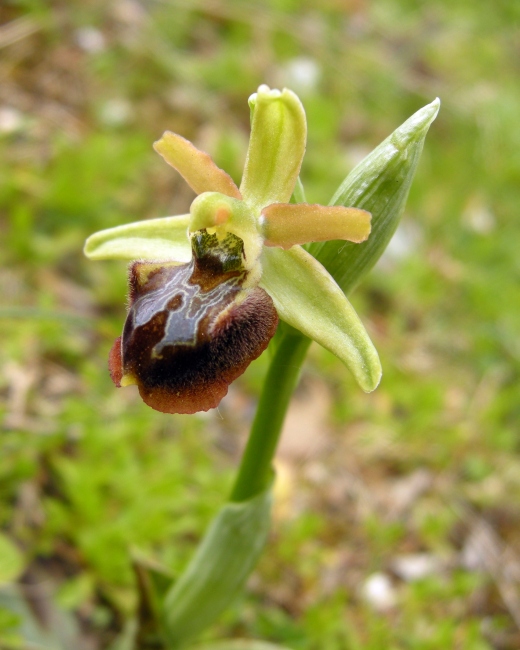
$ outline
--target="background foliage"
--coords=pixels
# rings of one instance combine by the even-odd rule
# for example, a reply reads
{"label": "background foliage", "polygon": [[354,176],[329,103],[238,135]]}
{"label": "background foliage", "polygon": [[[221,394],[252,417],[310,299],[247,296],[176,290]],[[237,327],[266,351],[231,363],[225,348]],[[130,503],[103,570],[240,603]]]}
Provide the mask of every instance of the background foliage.
{"label": "background foliage", "polygon": [[0,324],[0,580],[0,647],[19,648],[18,617],[1,604],[12,599],[17,577],[37,614],[49,623],[49,647],[117,650],[131,632],[135,603],[129,549],[136,548],[178,573],[210,518],[227,495],[267,363],[264,354],[231,389],[218,411],[190,417],[160,415],[143,406],[132,389],[114,390],[106,370],[106,355],[124,320],[125,268],[121,263],[88,263],[80,254],[85,237],[95,230],[147,217],[187,212],[192,196],[185,184],[150,148],[165,128],[181,133],[206,150],[239,181],[249,132],[247,98],[260,83],[290,87],[300,94],[309,116],[309,143],[302,176],[309,201],[326,202],[351,167],[418,108],[439,95],[444,105],[429,134],[403,222],[386,255],[353,298],[380,352],[386,375],[375,394],[363,395],[337,359],[313,347],[288,420],[278,460],[277,500],[272,536],[246,596],[205,637],[240,636],[259,637],[303,650],[410,648],[514,649],[520,647],[520,464],[519,421],[518,194],[520,183],[519,3],[504,2],[318,1],[131,0],[83,1],[6,0],[0,8]]}

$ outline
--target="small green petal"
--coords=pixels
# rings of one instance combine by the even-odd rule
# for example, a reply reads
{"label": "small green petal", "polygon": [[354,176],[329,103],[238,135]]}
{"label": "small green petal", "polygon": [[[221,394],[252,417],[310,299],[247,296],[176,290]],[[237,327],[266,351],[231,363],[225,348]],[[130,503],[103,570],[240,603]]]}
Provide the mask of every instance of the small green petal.
{"label": "small green petal", "polygon": [[218,192],[237,199],[242,199],[241,194],[230,176],[216,165],[208,154],[198,149],[189,141],[177,134],[167,131],[160,140],[154,143],[154,148],[164,159],[168,163],[181,174],[191,188],[198,194],[209,191]]}
{"label": "small green petal", "polygon": [[355,311],[341,290],[322,266],[309,254],[300,247],[295,247],[287,252],[277,248],[266,248],[262,256],[263,275],[260,284],[270,295],[281,319],[332,352],[347,365],[364,391],[369,392],[376,388],[380,380],[382,372],[378,355],[368,335]]}
{"label": "small green petal", "polygon": [[361,162],[352,170],[333,197],[330,204],[353,206],[367,210],[372,214],[372,230],[367,242],[357,245],[335,240],[306,247],[308,251],[322,263],[345,293],[349,294],[352,290],[374,265],[385,250],[397,227],[405,206],[409,191],[420,157],[428,130],[439,110],[441,100],[437,99],[418,111],[399,127]]}
{"label": "small green petal", "polygon": [[290,199],[298,177],[306,145],[306,121],[304,109],[299,99],[292,91],[285,89],[281,92],[277,90],[271,90],[266,86],[260,86],[257,93],[250,98],[252,113],[251,136],[240,190],[245,201],[258,211],[264,206],[277,202],[287,203]]}
{"label": "small green petal", "polygon": [[315,204],[290,204],[276,203],[263,208],[260,220],[261,230],[267,246],[279,246],[286,249],[298,244],[326,241],[333,239],[340,239],[358,243],[365,241],[370,233],[370,213],[363,210],[338,206],[323,206]]}
{"label": "small green petal", "polygon": [[191,249],[187,233],[190,218],[190,214],[140,221],[100,231],[95,233],[87,239],[84,249],[85,256],[93,260],[104,260],[109,259],[132,260],[140,259],[155,260],[168,260],[182,262],[188,262],[191,258]]}

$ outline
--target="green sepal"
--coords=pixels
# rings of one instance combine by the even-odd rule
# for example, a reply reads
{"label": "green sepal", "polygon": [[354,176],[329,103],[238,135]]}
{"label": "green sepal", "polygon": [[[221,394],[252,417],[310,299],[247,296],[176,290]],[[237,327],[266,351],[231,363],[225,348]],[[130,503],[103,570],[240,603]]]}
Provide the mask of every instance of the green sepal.
{"label": "green sepal", "polygon": [[172,650],[180,647],[201,632],[217,618],[244,586],[262,551],[269,531],[272,496],[272,488],[270,487],[248,500],[227,503],[213,520],[190,563],[165,598],[163,605],[163,624],[164,634]]}
{"label": "green sepal", "polygon": [[385,250],[397,227],[404,208],[428,130],[439,110],[441,100],[437,99],[415,113],[354,168],[341,185],[331,200],[329,205],[340,205],[360,208],[372,213],[371,233],[367,241],[360,244],[354,244],[340,240],[311,244],[305,247],[330,273],[344,292],[348,295],[374,265]]}
{"label": "green sepal", "polygon": [[378,354],[354,309],[339,287],[321,265],[301,247],[296,246],[287,251],[276,248],[265,248],[261,258],[263,273],[260,284],[269,294],[281,319],[308,337],[314,340],[340,358],[349,367],[363,391],[370,392],[376,388],[380,380],[382,372]]}
{"label": "green sepal", "polygon": [[168,260],[182,262],[188,262],[191,258],[191,249],[187,233],[190,219],[190,214],[168,217],[140,221],[96,232],[86,240],[84,252],[87,257],[93,260],[105,260],[109,259],[132,260],[140,259],[155,260]]}
{"label": "green sepal", "polygon": [[282,91],[272,90],[263,84],[249,100],[252,114],[251,134],[240,191],[244,200],[256,211],[267,205],[277,202],[285,203],[289,201],[296,184],[305,150],[307,129],[304,109],[298,97],[287,88]]}

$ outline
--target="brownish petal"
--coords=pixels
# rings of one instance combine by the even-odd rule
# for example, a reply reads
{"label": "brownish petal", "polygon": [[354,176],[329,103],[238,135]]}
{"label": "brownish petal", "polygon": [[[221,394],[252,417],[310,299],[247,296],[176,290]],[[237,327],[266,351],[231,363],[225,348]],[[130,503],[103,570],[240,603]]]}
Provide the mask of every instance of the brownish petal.
{"label": "brownish petal", "polygon": [[351,207],[335,206],[324,206],[316,204],[297,204],[275,203],[263,208],[261,220],[266,246],[278,246],[286,249],[295,245],[339,239],[360,243],[368,238],[371,228],[371,214],[367,211]]}
{"label": "brownish petal", "polygon": [[216,165],[208,154],[198,149],[189,141],[177,134],[167,131],[160,140],[154,143],[154,148],[164,159],[168,163],[180,173],[192,189],[198,194],[205,192],[217,192],[238,199],[242,199],[241,193],[230,176]]}

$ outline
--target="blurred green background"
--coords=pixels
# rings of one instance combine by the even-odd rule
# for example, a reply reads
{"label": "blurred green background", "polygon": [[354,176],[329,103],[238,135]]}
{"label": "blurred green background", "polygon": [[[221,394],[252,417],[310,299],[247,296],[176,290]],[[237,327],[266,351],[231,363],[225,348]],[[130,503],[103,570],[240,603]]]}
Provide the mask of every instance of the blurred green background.
{"label": "blurred green background", "polygon": [[[430,649],[511,650],[520,648],[520,344],[518,207],[520,180],[520,3],[507,1],[311,0],[224,1],[220,0],[87,0],[83,1],[3,0],[0,9],[0,574],[0,648],[33,648],[20,640],[20,624],[46,647],[80,650],[122,649],[131,634],[136,603],[128,549],[136,548],[178,574],[214,512],[227,496],[268,362],[267,352],[232,387],[217,411],[193,416],[165,416],[143,405],[132,388],[115,390],[108,375],[105,358],[125,316],[126,269],[124,263],[91,263],[82,257],[83,240],[95,230],[145,218],[186,212],[193,197],[183,180],[154,153],[150,145],[168,128],[196,142],[239,182],[249,133],[248,97],[260,83],[290,87],[300,95],[308,114],[309,138],[302,176],[309,201],[325,203],[352,166],[421,106],[441,96],[442,108],[430,131],[402,224],[384,257],[352,299],[380,351],[385,375],[376,393],[363,395],[341,363],[319,347],[312,347],[288,419],[279,455],[274,520],[269,544],[245,594],[204,638],[257,637],[300,650]],[[15,613],[17,579],[37,616],[49,624],[45,634],[32,630],[28,618]]]}

